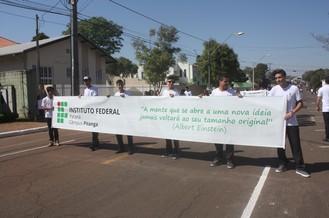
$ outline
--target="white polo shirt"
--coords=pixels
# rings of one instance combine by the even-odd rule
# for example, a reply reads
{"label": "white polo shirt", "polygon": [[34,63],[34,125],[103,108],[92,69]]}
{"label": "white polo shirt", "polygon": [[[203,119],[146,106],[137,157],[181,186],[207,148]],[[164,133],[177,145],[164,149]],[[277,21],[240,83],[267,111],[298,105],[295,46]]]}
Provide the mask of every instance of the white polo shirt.
{"label": "white polo shirt", "polygon": [[96,87],[92,86],[88,87],[90,88],[86,87],[84,90],[84,96],[98,96],[98,89]]}
{"label": "white polo shirt", "polygon": [[211,93],[210,96],[235,96],[236,94],[236,90],[235,90],[231,88],[226,89],[228,90],[223,90],[223,91],[218,88],[214,89]]}
{"label": "white polo shirt", "polygon": [[322,112],[329,112],[329,85],[327,84],[325,84],[325,85],[321,87],[318,91],[317,97],[322,97]]}
{"label": "white polo shirt", "polygon": [[45,113],[45,118],[52,118],[53,112],[53,98],[50,98],[47,96],[43,98],[41,104],[41,108],[44,109]]}
{"label": "white polo shirt", "polygon": [[179,96],[179,94],[176,90],[172,89],[168,90],[169,89],[165,89],[165,91],[164,89],[161,95],[161,96],[165,96],[170,97],[170,95],[177,96]]}
{"label": "white polo shirt", "polygon": [[[302,99],[301,95],[297,86],[290,84],[287,87],[283,88],[279,85],[274,86],[270,91],[269,94],[269,96],[285,96],[287,100],[287,109],[286,111],[287,113],[291,111],[295,108],[297,101],[301,101]],[[295,114],[291,117],[291,118],[286,121],[286,125],[289,126],[298,126],[297,118]]]}

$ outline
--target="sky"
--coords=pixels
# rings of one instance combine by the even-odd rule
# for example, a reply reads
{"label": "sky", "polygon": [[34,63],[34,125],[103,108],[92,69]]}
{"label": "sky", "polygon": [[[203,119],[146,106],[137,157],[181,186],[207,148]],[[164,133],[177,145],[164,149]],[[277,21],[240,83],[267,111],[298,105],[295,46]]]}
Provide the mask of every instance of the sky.
{"label": "sky", "polygon": [[[329,68],[329,50],[324,49],[322,44],[313,37],[314,34],[329,37],[329,0],[208,0],[114,0],[118,3],[168,25],[172,25],[182,32],[195,36],[194,38],[181,33],[179,35],[179,41],[175,44],[186,54],[190,63],[194,63],[196,55],[202,54],[204,40],[214,39],[221,43],[225,41],[234,51],[238,56],[241,68],[248,66],[252,67],[259,62],[269,64],[271,69],[282,68],[286,70],[288,74],[300,75],[306,71],[322,68]],[[0,36],[22,43],[30,41],[35,34],[35,15],[38,14],[40,18],[40,31],[51,37],[60,36],[69,21],[69,17],[48,13],[24,9],[1,4],[8,1],[0,0]],[[78,10],[80,14],[88,16],[102,16],[122,26],[125,32],[148,39],[149,30],[153,28],[157,29],[161,25],[117,5],[109,0],[78,0]],[[53,7],[53,11],[68,10],[67,0],[12,0],[11,2],[26,4],[41,7]],[[123,47],[119,53],[114,54],[115,57],[123,56],[137,63],[134,50],[131,45],[132,39],[124,35]],[[246,33],[238,37],[233,34],[239,32]]]}

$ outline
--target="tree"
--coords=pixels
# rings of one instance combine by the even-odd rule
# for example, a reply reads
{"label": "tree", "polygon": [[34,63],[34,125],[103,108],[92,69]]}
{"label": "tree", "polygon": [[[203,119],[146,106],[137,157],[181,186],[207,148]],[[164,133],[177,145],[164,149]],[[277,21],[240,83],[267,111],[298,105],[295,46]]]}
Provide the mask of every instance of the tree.
{"label": "tree", "polygon": [[178,55],[178,61],[184,63],[186,63],[188,60],[187,56],[185,55],[187,54],[181,53]]}
{"label": "tree", "polygon": [[321,87],[322,83],[321,81],[325,79],[328,75],[329,77],[329,69],[318,69],[314,71],[308,71],[303,74],[302,79],[308,82],[309,86],[309,88],[311,88],[315,90]]}
{"label": "tree", "polygon": [[[103,49],[106,53],[110,55],[114,53],[119,51],[122,46],[122,42],[123,38],[121,36],[123,32],[122,27],[114,23],[114,22],[103,17],[93,17],[86,20],[82,20],[78,22],[78,32],[93,42],[98,46]],[[68,24],[66,30],[62,34],[70,34],[70,24]]]}
{"label": "tree", "polygon": [[321,43],[322,43],[323,47],[328,50],[329,50],[329,36],[325,36],[321,35],[312,34],[315,39]]}
{"label": "tree", "polygon": [[[226,72],[229,76],[232,81],[243,82],[247,80],[246,76],[242,70],[240,70],[240,66],[238,60],[237,54],[235,54],[233,50],[226,44],[221,44],[212,39],[204,43],[204,48],[203,52],[201,56],[197,58],[197,64],[198,70],[202,76],[202,80],[207,81],[208,79],[208,66],[210,61],[210,82],[212,86],[217,86],[218,84],[217,78],[219,73]],[[208,53],[209,55],[209,62],[208,59]]]}
{"label": "tree", "polygon": [[137,73],[139,67],[130,60],[124,57],[121,57],[116,59],[118,61],[114,63],[110,63],[107,67],[107,72],[111,72],[109,73],[112,74],[116,76],[128,77],[130,75],[132,76]]}
{"label": "tree", "polygon": [[50,37],[45,34],[46,33],[41,32],[37,34],[39,35],[38,36],[34,36],[31,41],[36,41],[38,38],[38,40],[47,39]]}
{"label": "tree", "polygon": [[169,26],[161,26],[157,31],[153,29],[150,30],[150,36],[157,37],[153,48],[148,47],[145,42],[140,39],[133,40],[133,46],[136,52],[136,58],[144,68],[144,72],[145,78],[147,82],[153,85],[155,89],[160,89],[162,82],[164,81],[169,68],[175,64],[175,56],[173,56],[181,50],[173,45],[174,43],[178,41],[178,32],[175,27]]}

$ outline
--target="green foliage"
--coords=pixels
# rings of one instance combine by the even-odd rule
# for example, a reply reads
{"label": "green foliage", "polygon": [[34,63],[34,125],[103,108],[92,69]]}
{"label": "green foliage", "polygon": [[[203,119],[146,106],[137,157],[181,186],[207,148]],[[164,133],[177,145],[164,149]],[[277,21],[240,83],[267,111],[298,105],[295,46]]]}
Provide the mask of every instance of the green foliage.
{"label": "green foliage", "polygon": [[[78,22],[78,32],[93,42],[98,46],[103,49],[109,55],[119,51],[122,46],[122,42],[123,38],[121,36],[123,32],[122,27],[114,23],[114,22],[103,17],[93,17],[86,20],[82,20]],[[70,34],[70,24],[68,24],[66,30],[62,34]]]}
{"label": "green foliage", "polygon": [[198,70],[201,73],[203,82],[208,80],[208,64],[210,61],[210,82],[212,86],[217,86],[218,84],[217,78],[219,73],[223,73],[223,72],[227,73],[232,81],[243,82],[247,80],[245,73],[241,69],[240,71],[240,66],[238,61],[238,57],[230,47],[226,44],[221,44],[216,41],[212,39],[204,43],[204,49],[202,55],[197,58],[197,62]]}
{"label": "green foliage", "polygon": [[136,74],[138,70],[138,66],[128,59],[123,57],[121,57],[116,59],[117,61],[118,62],[108,64],[107,67],[107,72],[111,72],[109,73],[116,76],[120,76],[127,77],[130,75],[132,76],[132,75]]}
{"label": "green foliage", "polygon": [[180,51],[180,49],[172,45],[178,41],[177,30],[173,27],[165,26],[161,26],[157,31],[153,29],[150,30],[150,36],[156,37],[155,47],[151,48],[147,46],[145,42],[139,39],[133,40],[133,47],[135,48],[136,56],[137,60],[143,65],[145,78],[147,82],[153,85],[155,89],[159,88],[164,80],[168,71],[169,67],[175,65],[175,59],[174,55]]}
{"label": "green foliage", "polygon": [[46,33],[41,32],[37,35],[39,36],[34,36],[31,41],[36,41],[38,38],[38,40],[47,39],[50,37],[45,34]]}
{"label": "green foliage", "polygon": [[318,69],[313,71],[309,71],[305,72],[302,76],[302,79],[308,82],[309,86],[309,88],[316,89],[320,88],[322,84],[322,80],[324,80],[328,75],[329,77],[329,69]]}
{"label": "green foliage", "polygon": [[10,113],[0,113],[0,123],[10,122],[15,121],[18,116],[18,114]]}

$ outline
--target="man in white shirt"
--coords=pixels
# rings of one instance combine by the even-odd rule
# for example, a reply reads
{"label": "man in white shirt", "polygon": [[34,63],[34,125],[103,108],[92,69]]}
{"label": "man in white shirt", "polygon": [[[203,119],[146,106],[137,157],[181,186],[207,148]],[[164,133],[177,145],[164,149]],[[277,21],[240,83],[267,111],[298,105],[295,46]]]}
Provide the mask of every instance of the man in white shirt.
{"label": "man in white shirt", "polygon": [[[286,114],[284,118],[286,121],[286,134],[288,138],[295,162],[296,166],[296,173],[304,177],[310,177],[310,174],[305,170],[305,166],[303,158],[302,150],[300,140],[299,128],[296,115],[295,114],[302,108],[303,104],[301,95],[297,86],[291,84],[286,81],[286,72],[282,69],[277,69],[273,71],[273,73],[277,85],[272,88],[269,93],[269,96],[285,96],[287,100],[287,109]],[[286,171],[287,169],[288,160],[286,156],[284,148],[278,148],[279,167],[274,172],[280,173]]]}
{"label": "man in white shirt", "polygon": [[[224,154],[223,147],[225,146],[226,148],[225,153],[225,157],[228,169],[233,169],[235,166],[233,162],[234,152],[234,145],[226,144],[227,145],[221,144],[215,144],[216,152],[216,156],[215,158],[210,165],[212,167],[219,165],[223,160],[224,158]],[[219,87],[215,89],[211,92],[210,96],[236,96],[237,94],[236,90],[233,89],[229,87],[230,83],[230,80],[228,76],[224,74],[220,74],[222,75],[219,75]]]}
{"label": "man in white shirt", "polygon": [[190,90],[188,86],[187,85],[184,92],[185,96],[192,96],[192,92]]}
{"label": "man in white shirt", "polygon": [[41,103],[41,107],[44,111],[45,120],[46,120],[48,128],[49,142],[49,146],[53,146],[54,145],[59,146],[59,137],[58,130],[57,128],[53,128],[52,125],[53,110],[54,110],[53,102],[54,88],[49,86],[46,90],[47,90],[47,96],[42,99]]}
{"label": "man in white shirt", "polygon": [[[84,83],[86,87],[84,90],[83,96],[98,96],[98,89],[95,87],[91,85],[91,78],[88,76],[84,76],[83,79]],[[96,132],[92,132],[92,143],[90,147],[91,150],[94,151],[95,151],[99,144],[98,133]]]}
{"label": "man in white shirt", "polygon": [[318,91],[316,103],[317,111],[320,111],[320,104],[322,100],[322,110],[325,128],[325,138],[322,140],[325,142],[329,142],[329,76],[325,78],[325,83]]}
{"label": "man in white shirt", "polygon": [[[177,140],[170,139],[166,139],[166,146],[165,153],[160,157],[168,157],[168,156],[172,157],[173,160],[175,160],[178,158],[179,150],[179,141]],[[179,96],[179,94],[174,88],[174,78],[170,76],[168,76],[167,79],[167,85],[168,89],[164,90],[163,91],[161,95],[161,96],[165,96],[170,97]],[[173,150],[172,144],[174,144],[174,148]]]}
{"label": "man in white shirt", "polygon": [[[116,81],[116,85],[118,86],[118,91],[113,95],[119,97],[124,97],[128,96],[128,94],[124,88],[124,82],[120,79]],[[116,137],[119,147],[118,151],[115,153],[120,153],[125,152],[125,150],[123,140],[123,135],[118,135],[117,133]],[[128,153],[129,155],[133,154],[135,149],[133,143],[133,137],[129,135],[127,136],[128,142]]]}

